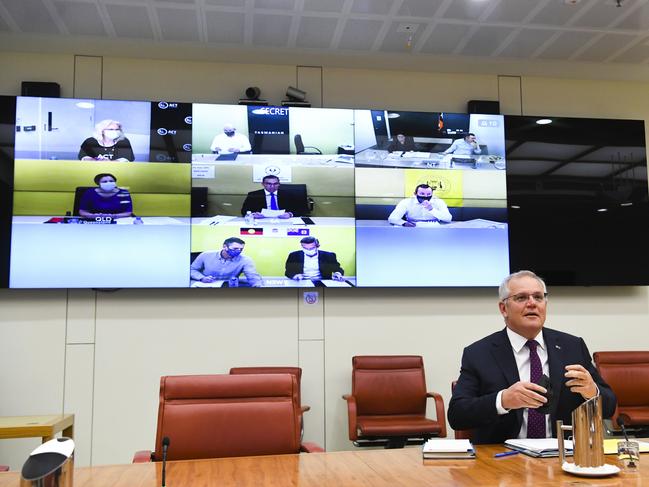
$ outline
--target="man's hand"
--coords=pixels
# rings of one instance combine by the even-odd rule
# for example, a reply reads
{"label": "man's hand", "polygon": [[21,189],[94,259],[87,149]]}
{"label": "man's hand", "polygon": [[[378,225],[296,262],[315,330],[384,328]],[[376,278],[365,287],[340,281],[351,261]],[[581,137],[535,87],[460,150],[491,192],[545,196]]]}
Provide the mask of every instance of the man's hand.
{"label": "man's hand", "polygon": [[292,277],[293,280],[302,280],[304,279],[304,275],[302,274],[297,274]]}
{"label": "man's hand", "polygon": [[535,383],[519,381],[503,391],[501,398],[503,408],[508,409],[531,408],[538,408],[547,402],[547,398],[541,395],[547,393],[546,389]]}
{"label": "man's hand", "polygon": [[206,283],[211,283],[215,281],[215,279],[214,277],[210,275],[211,276],[205,276],[199,281]]}
{"label": "man's hand", "polygon": [[407,221],[403,224],[403,227],[414,227],[417,225],[413,222]]}
{"label": "man's hand", "polygon": [[261,213],[259,212],[253,212],[252,214],[255,219],[259,219],[264,218],[266,217]]}
{"label": "man's hand", "polygon": [[332,275],[332,280],[338,281],[342,281],[343,279],[343,277],[341,273],[339,272],[333,272]]}
{"label": "man's hand", "polygon": [[227,150],[231,153],[237,153],[241,150],[240,149],[236,147],[232,147]]}
{"label": "man's hand", "polygon": [[281,219],[286,219],[294,217],[292,216],[294,215],[290,212],[286,212],[282,214],[277,217]]}
{"label": "man's hand", "polygon": [[425,209],[430,211],[431,209],[432,211],[433,207],[429,200],[424,200],[421,204],[421,206],[425,208]]}
{"label": "man's hand", "polygon": [[569,379],[566,383],[566,386],[569,387],[572,392],[581,394],[584,399],[589,399],[597,395],[598,389],[590,373],[581,365],[576,364],[574,365],[569,365],[565,366],[566,372],[564,376]]}

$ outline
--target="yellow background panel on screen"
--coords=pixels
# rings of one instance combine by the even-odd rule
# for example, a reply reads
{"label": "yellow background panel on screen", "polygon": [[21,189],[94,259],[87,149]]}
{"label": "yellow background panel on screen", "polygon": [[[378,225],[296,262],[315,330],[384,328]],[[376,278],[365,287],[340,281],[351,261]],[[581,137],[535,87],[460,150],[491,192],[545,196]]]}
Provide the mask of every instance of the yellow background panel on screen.
{"label": "yellow background panel on screen", "polygon": [[[226,238],[237,237],[245,241],[244,254],[253,259],[258,272],[263,276],[284,276],[286,258],[290,252],[301,250],[300,241],[303,236],[277,237],[262,235],[240,235],[240,227],[232,225],[215,226],[203,225],[192,225],[191,252],[199,252],[221,249]],[[356,275],[355,262],[355,226],[309,226],[311,236],[318,238],[322,250],[336,253],[337,259],[347,276],[352,276]],[[264,232],[269,233],[271,227],[264,227]],[[286,230],[283,226],[279,230]]]}
{"label": "yellow background panel on screen", "polygon": [[433,170],[405,169],[403,193],[404,197],[411,197],[416,187],[420,184],[428,184],[433,190],[435,196],[442,199],[448,206],[455,207],[463,206],[463,171],[449,170]]}
{"label": "yellow background panel on screen", "polygon": [[94,178],[98,173],[111,173],[117,178],[117,185],[128,190],[132,195],[134,213],[140,216],[190,216],[191,171],[190,164],[140,163],[93,162],[34,160],[18,160],[15,164],[15,172],[14,215],[62,215],[73,209],[75,191],[77,187],[95,187]]}

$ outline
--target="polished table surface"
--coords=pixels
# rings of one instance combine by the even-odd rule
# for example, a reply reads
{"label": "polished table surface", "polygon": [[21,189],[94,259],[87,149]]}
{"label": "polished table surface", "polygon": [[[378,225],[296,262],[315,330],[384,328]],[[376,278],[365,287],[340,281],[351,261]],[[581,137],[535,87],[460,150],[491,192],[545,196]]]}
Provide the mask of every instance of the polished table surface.
{"label": "polished table surface", "polygon": [[[167,487],[227,487],[231,486],[278,487],[357,487],[468,486],[573,486],[577,485],[636,486],[649,483],[649,466],[642,464],[637,472],[622,472],[617,476],[602,478],[575,477],[561,471],[558,458],[538,459],[519,454],[496,459],[493,454],[506,450],[501,446],[477,446],[477,458],[469,460],[422,460],[420,448],[410,448],[399,450],[362,450],[292,455],[228,458],[204,460],[168,462],[166,483]],[[159,487],[161,483],[161,463],[102,466],[75,469],[74,487]],[[0,473],[0,487],[18,486],[18,472]],[[618,464],[616,457],[610,455],[605,457],[608,463]]]}

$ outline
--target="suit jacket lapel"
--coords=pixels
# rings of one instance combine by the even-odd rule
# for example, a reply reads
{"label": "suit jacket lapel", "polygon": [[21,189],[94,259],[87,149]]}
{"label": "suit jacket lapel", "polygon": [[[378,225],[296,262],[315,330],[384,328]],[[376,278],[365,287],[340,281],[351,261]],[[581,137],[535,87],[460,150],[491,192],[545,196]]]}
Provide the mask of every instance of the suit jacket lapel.
{"label": "suit jacket lapel", "polygon": [[550,378],[554,396],[554,404],[550,412],[554,430],[554,419],[555,419],[564,380],[565,366],[566,365],[563,354],[562,346],[558,336],[550,329],[544,329],[543,334],[547,349],[549,366]]}
{"label": "suit jacket lapel", "polygon": [[[505,377],[506,381],[508,387],[520,380],[518,370],[510,342],[505,327],[500,333],[496,334],[492,343],[492,354],[496,363]],[[522,423],[523,413],[523,408],[515,410],[517,421],[517,426],[516,433],[520,428]]]}

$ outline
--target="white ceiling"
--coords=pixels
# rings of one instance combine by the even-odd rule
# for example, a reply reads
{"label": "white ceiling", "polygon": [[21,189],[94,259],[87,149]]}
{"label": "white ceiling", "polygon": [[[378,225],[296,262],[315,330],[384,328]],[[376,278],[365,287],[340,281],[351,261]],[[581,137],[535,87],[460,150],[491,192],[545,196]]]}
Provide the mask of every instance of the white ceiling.
{"label": "white ceiling", "polygon": [[565,0],[134,0],[0,0],[0,34],[6,38],[36,35],[72,39],[101,39],[107,43],[128,40],[145,40],[149,42],[167,44],[189,43],[197,47],[299,50],[310,50],[325,54],[348,53],[391,55],[402,53],[417,55],[453,56],[489,59],[579,61],[599,63],[649,65],[649,0],[622,0],[622,7],[616,7],[616,0],[581,0],[575,5],[568,5]]}

